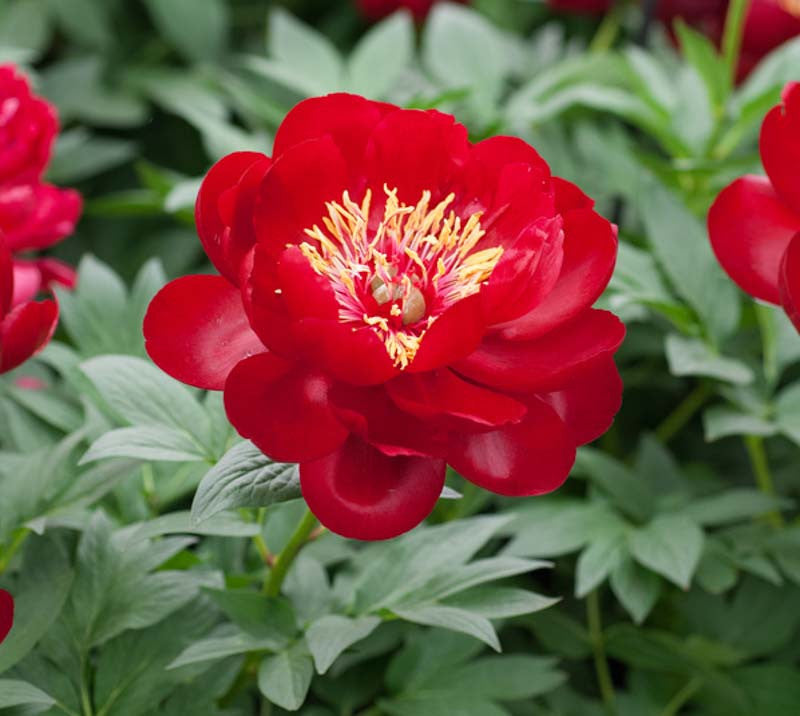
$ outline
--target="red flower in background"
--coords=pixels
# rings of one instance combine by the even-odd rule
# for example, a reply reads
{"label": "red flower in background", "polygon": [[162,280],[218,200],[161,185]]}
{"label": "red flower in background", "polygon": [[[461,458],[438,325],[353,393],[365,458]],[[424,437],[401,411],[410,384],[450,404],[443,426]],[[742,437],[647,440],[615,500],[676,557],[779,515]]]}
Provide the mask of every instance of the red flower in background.
{"label": "red flower in background", "polygon": [[610,279],[617,250],[616,228],[592,210],[593,203],[576,186],[552,176],[542,157],[520,139],[500,136],[470,145],[465,128],[438,111],[407,110],[342,94],[303,101],[288,114],[276,135],[273,158],[250,152],[229,154],[210,169],[195,205],[198,231],[207,253],[222,276],[194,275],[171,282],[153,299],[144,323],[147,350],[157,365],[181,381],[207,389],[224,389],[227,415],[237,430],[275,460],[299,462],[303,497],[322,523],[341,535],[365,539],[391,538],[415,526],[431,512],[443,488],[447,463],[478,485],[502,495],[537,495],[560,487],[573,464],[576,448],[607,431],[620,404],[622,386],[612,356],[624,337],[624,327],[613,314],[590,308]]}
{"label": "red flower in background", "polygon": [[[370,20],[378,20],[400,9],[406,9],[410,11],[416,20],[422,22],[438,0],[357,0],[360,11]],[[453,2],[465,3],[469,0],[449,0]]]}
{"label": "red flower in background", "polygon": [[[27,80],[11,65],[0,65],[0,233],[4,238],[8,249],[15,254],[37,251],[50,247],[72,233],[81,211],[81,197],[75,190],[64,190],[41,181],[41,177],[48,162],[58,127],[55,111],[51,105],[31,93]],[[41,290],[54,282],[71,287],[74,283],[74,272],[71,267],[52,259],[20,258],[15,259],[15,289],[14,304],[30,300]]]}
{"label": "red flower in background", "polygon": [[58,307],[54,300],[15,302],[15,276],[17,272],[10,253],[1,236],[0,238],[0,373],[4,373],[18,366],[44,347],[54,332],[58,319]]}
{"label": "red flower in background", "polygon": [[13,597],[9,593],[4,590],[0,589],[0,643],[2,643],[10,631],[13,625],[14,607]]}
{"label": "red flower in background", "polygon": [[[746,17],[737,78],[744,79],[763,57],[788,40],[800,35],[800,0],[752,0]],[[719,46],[721,44],[728,7],[728,0],[660,0],[657,6],[657,16],[670,28],[676,19],[680,18],[706,35]],[[609,10],[613,4],[612,0],[548,0],[548,4],[556,10],[600,14]]]}
{"label": "red flower in background", "polygon": [[748,294],[771,303],[782,305],[795,325],[800,331],[800,83],[790,83],[783,91],[783,104],[772,109],[767,115],[762,126],[760,141],[760,151],[767,177],[749,175],[736,180],[718,196],[709,213],[708,224],[711,243],[718,260],[732,279]]}

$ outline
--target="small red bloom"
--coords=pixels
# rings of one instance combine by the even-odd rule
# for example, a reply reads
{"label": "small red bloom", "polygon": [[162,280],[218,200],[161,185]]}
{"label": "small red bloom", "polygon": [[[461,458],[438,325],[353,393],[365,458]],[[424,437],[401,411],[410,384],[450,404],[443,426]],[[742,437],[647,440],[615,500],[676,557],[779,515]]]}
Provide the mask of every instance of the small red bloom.
{"label": "small red bloom", "polygon": [[774,304],[781,304],[800,331],[800,192],[800,83],[790,83],[783,91],[783,104],[772,109],[767,115],[762,126],[760,141],[760,151],[767,177],[749,175],[736,180],[717,197],[709,212],[708,225],[712,246],[719,261],[731,278],[745,291],[755,297]]}
{"label": "small red bloom", "polygon": [[[59,127],[54,108],[44,100],[32,94],[26,78],[12,65],[0,65],[0,233],[4,238],[8,249],[14,254],[41,250],[51,246],[73,232],[81,211],[81,197],[75,190],[57,188],[41,181]],[[28,301],[42,289],[55,282],[70,287],[75,283],[75,274],[71,267],[52,259],[31,259],[15,260],[15,291],[13,305]]]}
{"label": "small red bloom", "polygon": [[4,641],[13,626],[14,608],[14,601],[12,596],[4,590],[0,589],[0,644]]}
{"label": "small red bloom", "polygon": [[10,252],[0,235],[0,373],[4,373],[18,366],[44,347],[52,336],[58,322],[58,307],[54,300],[34,301],[16,301],[15,281],[16,271]]}
{"label": "small red bloom", "polygon": [[[416,20],[421,22],[428,14],[434,5],[439,0],[357,0],[360,11],[370,20],[378,20],[400,9],[406,9],[410,11]],[[468,2],[468,0],[451,0],[451,1],[464,3]]]}
{"label": "small red bloom", "polygon": [[556,489],[568,476],[577,447],[606,431],[620,405],[622,384],[611,357],[624,337],[624,326],[611,313],[590,308],[611,277],[617,250],[616,228],[592,210],[592,202],[575,186],[553,176],[540,155],[518,138],[496,137],[473,145],[452,117],[435,111],[408,110],[343,94],[303,101],[289,113],[276,135],[273,158],[250,152],[228,155],[210,169],[195,206],[199,236],[221,276],[188,276],[168,284],[152,301],[144,325],[148,353],[159,366],[179,380],[208,389],[224,389],[227,415],[239,432],[276,460],[299,462],[302,490],[308,505],[325,525],[342,535],[364,539],[391,538],[415,526],[431,511],[442,490],[447,462],[478,485],[504,495],[537,495]]}

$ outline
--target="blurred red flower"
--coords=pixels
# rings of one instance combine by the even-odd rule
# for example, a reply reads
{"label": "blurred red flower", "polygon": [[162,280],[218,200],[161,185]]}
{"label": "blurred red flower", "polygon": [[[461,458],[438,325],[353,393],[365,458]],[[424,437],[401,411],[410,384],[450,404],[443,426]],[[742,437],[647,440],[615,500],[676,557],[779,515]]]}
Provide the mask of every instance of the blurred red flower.
{"label": "blurred red flower", "polygon": [[14,302],[16,270],[9,251],[0,235],[0,373],[4,373],[18,366],[44,347],[54,332],[58,318],[58,307],[54,300]]}
{"label": "blurred red flower", "polygon": [[341,535],[365,539],[391,538],[415,526],[430,513],[443,488],[447,463],[477,485],[503,495],[537,495],[559,488],[573,464],[576,448],[607,431],[620,404],[622,387],[612,356],[624,337],[624,327],[612,313],[590,308],[609,282],[617,254],[616,228],[592,210],[593,202],[574,185],[553,176],[544,160],[520,138],[496,137],[471,145],[464,127],[438,111],[407,110],[340,93],[302,102],[287,115],[276,136],[273,159],[257,153],[234,153],[220,160],[205,178],[195,207],[198,231],[207,253],[222,276],[192,275],[169,283],[152,301],[144,325],[147,349],[154,362],[180,381],[208,389],[224,389],[227,415],[237,430],[275,460],[299,462],[303,497],[322,523]]}
{"label": "blurred red flower", "polygon": [[782,105],[777,106],[768,113],[762,126],[760,141],[760,151],[767,177],[749,175],[732,182],[717,198],[709,211],[708,224],[711,243],[718,260],[732,279],[748,294],[771,303],[782,305],[795,325],[800,331],[800,83],[791,83],[784,88]]}
{"label": "blurred red flower", "polygon": [[13,626],[14,606],[14,601],[12,596],[4,590],[0,589],[0,643],[3,642]]}
{"label": "blurred red flower", "polygon": [[[737,79],[745,78],[764,56],[783,43],[800,34],[800,0],[751,0],[744,28]],[[729,0],[661,0],[657,5],[657,15],[669,28],[678,17],[705,34],[719,46],[722,40]],[[547,0],[550,6],[558,10],[572,12],[585,12],[598,14],[608,11],[613,4],[613,0]]]}
{"label": "blurred red flower", "polygon": [[[58,124],[54,108],[44,100],[32,94],[26,78],[11,64],[0,65],[0,233],[4,238],[8,249],[15,254],[45,249],[60,241],[73,231],[81,211],[81,197],[75,190],[65,190],[42,182],[42,175],[49,160],[53,144],[58,131]],[[74,285],[74,272],[71,267],[52,259],[32,259],[16,260],[14,304],[30,300],[43,288],[54,282],[70,286]]]}
{"label": "blurred red flower", "polygon": [[[439,0],[357,0],[360,11],[370,20],[378,20],[400,9],[404,8],[410,11],[418,22],[424,20],[434,5]],[[465,3],[469,0],[449,0],[453,2]]]}

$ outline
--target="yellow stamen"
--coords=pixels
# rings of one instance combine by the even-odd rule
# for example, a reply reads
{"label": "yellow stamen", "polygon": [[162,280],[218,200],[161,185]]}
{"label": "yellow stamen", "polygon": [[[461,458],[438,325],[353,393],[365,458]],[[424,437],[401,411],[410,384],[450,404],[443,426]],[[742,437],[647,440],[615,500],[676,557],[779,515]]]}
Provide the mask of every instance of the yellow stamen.
{"label": "yellow stamen", "polygon": [[[504,251],[500,246],[473,251],[485,235],[481,225],[481,212],[472,213],[464,222],[450,207],[457,197],[452,193],[431,208],[432,192],[425,190],[416,205],[406,205],[399,200],[397,190],[384,186],[386,197],[383,219],[373,233],[368,227],[372,196],[368,189],[359,205],[344,191],[341,202],[326,202],[327,216],[321,217],[322,229],[318,224],[304,231],[311,241],[300,243],[299,248],[315,272],[329,279],[340,306],[340,321],[366,324],[380,336],[396,367],[404,369],[412,362],[426,333],[443,311],[451,305],[478,292],[488,280]],[[389,315],[370,315],[363,302],[368,296]]]}

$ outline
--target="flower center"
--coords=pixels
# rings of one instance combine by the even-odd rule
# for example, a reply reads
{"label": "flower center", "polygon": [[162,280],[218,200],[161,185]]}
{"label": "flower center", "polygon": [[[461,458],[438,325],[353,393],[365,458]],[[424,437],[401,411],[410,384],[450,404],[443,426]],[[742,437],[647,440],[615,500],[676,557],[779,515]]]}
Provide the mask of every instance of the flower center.
{"label": "flower center", "polygon": [[323,228],[317,225],[304,231],[314,242],[305,242],[298,246],[315,271],[330,281],[340,307],[340,321],[372,328],[381,339],[395,366],[404,369],[412,362],[427,331],[443,312],[457,302],[476,293],[489,278],[503,252],[501,247],[474,250],[485,233],[480,224],[481,212],[473,213],[465,222],[448,208],[456,198],[453,193],[431,208],[431,191],[424,191],[417,205],[406,205],[397,199],[397,190],[384,187],[386,198],[382,221],[376,226],[370,226],[371,191],[367,191],[360,205],[354,202],[345,190],[341,202],[326,202],[328,214],[322,218]]}

